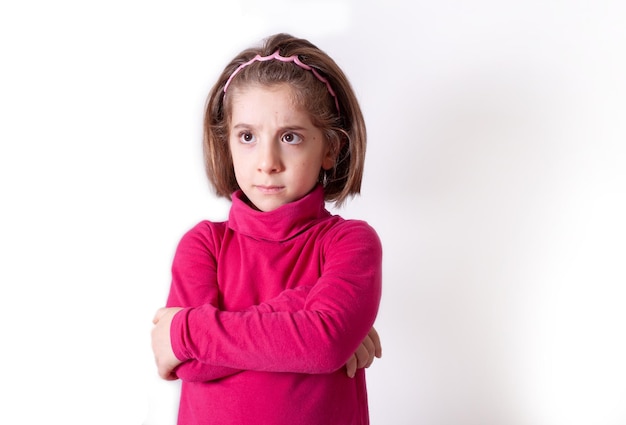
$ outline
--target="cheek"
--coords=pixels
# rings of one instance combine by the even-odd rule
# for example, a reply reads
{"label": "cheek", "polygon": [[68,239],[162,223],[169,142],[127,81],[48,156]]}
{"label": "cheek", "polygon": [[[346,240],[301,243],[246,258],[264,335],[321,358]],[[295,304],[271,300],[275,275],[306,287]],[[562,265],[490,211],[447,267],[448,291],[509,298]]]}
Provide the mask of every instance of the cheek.
{"label": "cheek", "polygon": [[245,163],[240,156],[235,154],[236,155],[232,155],[232,162],[235,173],[237,175],[243,174],[247,168]]}
{"label": "cheek", "polygon": [[300,175],[305,176],[307,180],[317,180],[322,166],[321,162],[316,157],[314,160],[310,159],[307,161],[303,161],[298,164],[298,171]]}
{"label": "cheek", "polygon": [[232,143],[229,143],[229,151],[231,159],[233,166],[236,170],[241,167],[241,165],[243,161],[243,157],[239,151],[239,150],[235,148],[236,149],[232,148],[234,147]]}

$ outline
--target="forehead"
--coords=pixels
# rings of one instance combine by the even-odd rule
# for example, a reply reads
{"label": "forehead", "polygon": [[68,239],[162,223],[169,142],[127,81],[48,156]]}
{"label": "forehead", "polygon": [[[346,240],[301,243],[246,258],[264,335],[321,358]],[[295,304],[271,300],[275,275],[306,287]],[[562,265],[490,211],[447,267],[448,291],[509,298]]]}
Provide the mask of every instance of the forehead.
{"label": "forehead", "polygon": [[252,123],[259,121],[266,121],[269,119],[275,121],[305,120],[310,122],[310,118],[308,113],[299,101],[293,88],[288,84],[263,85],[257,84],[251,84],[241,87],[237,87],[227,93],[230,97],[228,104],[230,111],[231,124],[235,124],[240,121]]}
{"label": "forehead", "polygon": [[280,83],[268,85],[257,83],[248,83],[250,84],[240,85],[233,87],[233,91],[229,90],[228,94],[231,98],[231,103],[239,102],[243,99],[244,101],[252,98],[261,97],[275,97],[283,100],[292,102],[295,106],[295,91],[288,83]]}

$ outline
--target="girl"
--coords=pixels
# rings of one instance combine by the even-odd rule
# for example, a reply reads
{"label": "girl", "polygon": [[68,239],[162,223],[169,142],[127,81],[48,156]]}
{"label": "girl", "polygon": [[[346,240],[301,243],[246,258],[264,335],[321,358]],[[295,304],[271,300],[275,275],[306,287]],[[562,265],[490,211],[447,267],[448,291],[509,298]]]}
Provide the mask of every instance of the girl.
{"label": "girl", "polygon": [[331,215],[325,208],[325,200],[340,204],[360,191],[366,140],[365,126],[359,105],[346,77],[332,59],[309,42],[282,33],[268,38],[261,48],[244,50],[227,66],[209,95],[205,117],[204,144],[206,172],[218,195],[232,199],[228,222],[201,222],[184,235],[174,256],[172,285],[166,306],[155,314],[152,345],[161,378],[183,380],[179,410],[179,424],[341,424],[369,424],[364,370],[382,350],[373,326],[381,295],[381,245],[376,233],[367,223]]}

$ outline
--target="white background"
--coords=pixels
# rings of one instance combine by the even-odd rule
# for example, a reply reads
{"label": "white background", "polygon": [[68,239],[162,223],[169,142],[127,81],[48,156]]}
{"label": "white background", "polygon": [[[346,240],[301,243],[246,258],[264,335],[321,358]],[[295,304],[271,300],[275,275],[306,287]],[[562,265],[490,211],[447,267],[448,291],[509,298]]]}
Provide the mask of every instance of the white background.
{"label": "white background", "polygon": [[252,1],[210,2],[118,1],[96,2],[62,0],[6,2],[0,6],[0,293],[2,424],[174,424],[177,384],[158,380],[148,342],[153,312],[166,301],[171,258],[181,234],[202,218],[225,219],[228,203],[214,198],[203,173],[200,140],[204,97],[231,56],[273,32],[286,31],[309,39],[332,55],[352,80],[368,122],[369,144],[363,194],[339,213],[367,220],[378,230],[385,247],[384,294],[377,326],[383,340],[384,355],[368,372],[372,424],[481,425],[622,425],[626,423],[626,224],[626,7],[622,1],[399,1]]}

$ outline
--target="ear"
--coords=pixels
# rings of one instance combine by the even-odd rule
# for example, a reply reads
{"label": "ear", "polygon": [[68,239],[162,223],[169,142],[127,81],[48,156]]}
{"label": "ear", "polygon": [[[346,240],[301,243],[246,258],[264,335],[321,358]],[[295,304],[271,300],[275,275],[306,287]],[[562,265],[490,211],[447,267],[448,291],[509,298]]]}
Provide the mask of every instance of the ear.
{"label": "ear", "polygon": [[339,154],[341,142],[335,138],[329,139],[326,147],[326,151],[323,158],[322,163],[322,169],[326,170],[326,171],[330,170],[334,168],[336,164],[338,154]]}
{"label": "ear", "polygon": [[332,169],[335,165],[336,155],[334,155],[330,149],[324,157],[322,163],[322,168],[327,171]]}

